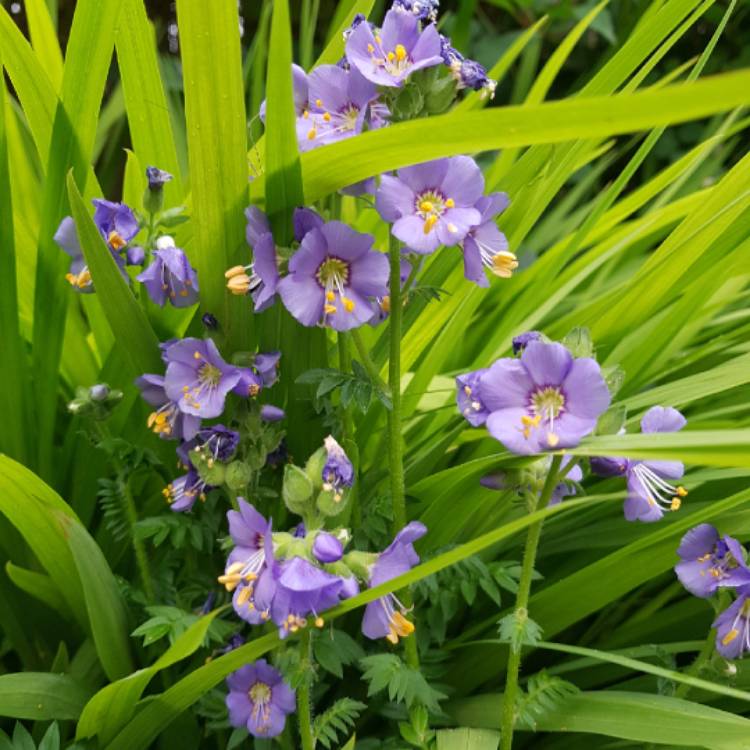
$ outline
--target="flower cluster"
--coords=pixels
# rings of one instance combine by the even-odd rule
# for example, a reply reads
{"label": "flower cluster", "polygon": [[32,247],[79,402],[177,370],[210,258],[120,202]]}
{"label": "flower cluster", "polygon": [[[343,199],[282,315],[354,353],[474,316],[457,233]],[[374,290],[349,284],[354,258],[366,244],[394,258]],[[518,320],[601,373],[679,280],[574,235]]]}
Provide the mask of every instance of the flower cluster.
{"label": "flower cluster", "polygon": [[[125,266],[143,266],[151,257],[151,264],[134,278],[141,282],[152,301],[162,307],[168,300],[174,307],[187,307],[197,303],[199,290],[197,276],[183,250],[177,247],[172,236],[158,232],[170,219],[159,212],[163,201],[163,186],[172,179],[172,175],[155,167],[147,167],[146,174],[148,183],[143,202],[151,215],[148,220],[138,215],[128,205],[94,198],[94,223],[105,241],[126,282],[131,283]],[[54,240],[72,259],[66,278],[75,291],[82,293],[95,292],[92,278],[81,248],[74,220],[69,216],[63,219],[54,236]],[[133,242],[145,226],[149,230],[144,247]]]}
{"label": "flower cluster", "polygon": [[717,616],[712,625],[716,632],[716,650],[727,659],[737,659],[750,651],[750,569],[746,561],[747,554],[741,544],[731,536],[721,534],[710,524],[704,523],[693,528],[684,536],[677,551],[680,561],[674,568],[678,578],[689,592],[700,598],[710,598],[722,589],[735,593],[734,601]]}
{"label": "flower cluster", "polygon": [[[161,438],[181,441],[177,452],[186,473],[169,484],[163,492],[173,511],[190,511],[197,499],[205,499],[205,493],[212,487],[224,482],[231,483],[231,476],[242,472],[242,463],[230,463],[240,444],[240,433],[221,424],[204,425],[204,420],[221,417],[228,397],[231,392],[245,399],[257,396],[263,388],[272,386],[277,377],[279,353],[261,354],[253,356],[246,367],[225,362],[212,339],[185,338],[162,344],[162,357],[167,369],[163,375],[147,373],[135,380],[144,400],[154,408],[147,418],[148,427]],[[267,405],[258,408],[259,419],[270,423],[278,420],[284,414],[274,406]]]}

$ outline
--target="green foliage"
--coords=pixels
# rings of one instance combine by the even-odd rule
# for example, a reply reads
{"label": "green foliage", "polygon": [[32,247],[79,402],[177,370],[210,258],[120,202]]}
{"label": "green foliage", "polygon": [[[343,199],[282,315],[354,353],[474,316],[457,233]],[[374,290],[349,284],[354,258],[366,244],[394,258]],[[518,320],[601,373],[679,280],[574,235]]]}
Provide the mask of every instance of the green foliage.
{"label": "green foliage", "polygon": [[518,696],[517,705],[517,721],[521,724],[534,730],[538,728],[538,722],[543,719],[545,715],[559,708],[568,699],[578,693],[578,687],[558,677],[549,675],[543,671],[530,677],[526,686],[526,690]]}
{"label": "green foliage", "polygon": [[341,698],[331,705],[327,710],[316,717],[313,726],[313,733],[316,742],[328,749],[340,741],[341,736],[345,737],[353,728],[358,717],[367,706],[363,703],[350,698]]}
{"label": "green foliage", "polygon": [[434,712],[439,712],[439,702],[447,697],[444,694],[432,687],[419,671],[409,666],[395,654],[379,654],[365,657],[358,662],[363,670],[363,679],[368,682],[368,697],[386,691],[389,700],[403,702],[408,708],[415,704],[421,705]]}

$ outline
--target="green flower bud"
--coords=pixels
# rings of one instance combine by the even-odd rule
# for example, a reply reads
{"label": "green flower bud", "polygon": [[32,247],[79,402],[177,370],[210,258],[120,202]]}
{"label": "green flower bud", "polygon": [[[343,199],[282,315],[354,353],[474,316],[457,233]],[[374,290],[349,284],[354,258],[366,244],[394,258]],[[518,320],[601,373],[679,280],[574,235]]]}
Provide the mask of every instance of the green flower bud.
{"label": "green flower bud", "polygon": [[322,475],[323,469],[327,460],[327,452],[325,448],[321,447],[309,458],[305,466],[305,473],[312,484],[314,490],[321,490],[323,482]]}
{"label": "green flower bud", "polygon": [[370,567],[374,564],[378,557],[377,553],[364,552],[355,550],[344,555],[342,559],[338,564],[342,563],[359,579],[366,582],[370,576]]}
{"label": "green flower bud", "polygon": [[285,505],[292,512],[304,516],[311,510],[311,506],[313,493],[313,485],[306,472],[295,465],[291,464],[286,464],[284,471],[284,476],[282,490],[282,495]]}
{"label": "green flower bud", "polygon": [[234,492],[244,492],[251,480],[253,475],[252,468],[247,464],[241,461],[233,461],[225,467],[224,482],[228,488]]}
{"label": "green flower bud", "polygon": [[586,357],[593,357],[595,351],[588,327],[576,327],[569,332],[561,342],[571,353],[575,358]]}
{"label": "green flower bud", "polygon": [[343,492],[335,492],[332,490],[323,490],[317,495],[316,506],[318,510],[323,516],[332,517],[339,515],[346,508],[351,492],[347,487]]}

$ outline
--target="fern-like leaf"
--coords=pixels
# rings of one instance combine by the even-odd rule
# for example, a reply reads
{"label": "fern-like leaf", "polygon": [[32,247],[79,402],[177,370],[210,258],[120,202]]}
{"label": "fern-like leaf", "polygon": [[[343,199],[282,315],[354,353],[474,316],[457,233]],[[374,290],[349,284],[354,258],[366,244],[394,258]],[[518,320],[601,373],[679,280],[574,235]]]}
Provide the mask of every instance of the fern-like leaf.
{"label": "fern-like leaf", "polygon": [[537,723],[545,714],[558,708],[560,704],[578,692],[578,688],[573,684],[555,676],[551,676],[542,671],[529,678],[526,691],[519,695],[516,707],[517,723],[536,731]]}
{"label": "fern-like leaf", "polygon": [[346,697],[338,700],[331,707],[321,714],[317,716],[313,724],[313,734],[316,742],[328,749],[338,742],[340,735],[349,734],[361,712],[367,707],[364,703]]}

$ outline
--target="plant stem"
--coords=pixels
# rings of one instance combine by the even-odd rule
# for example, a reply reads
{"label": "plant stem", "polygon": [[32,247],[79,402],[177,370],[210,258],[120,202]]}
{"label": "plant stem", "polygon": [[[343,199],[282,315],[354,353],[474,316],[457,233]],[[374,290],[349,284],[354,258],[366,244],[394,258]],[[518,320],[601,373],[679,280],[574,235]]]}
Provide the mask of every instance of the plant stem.
{"label": "plant stem", "polygon": [[372,360],[365,344],[362,339],[361,335],[357,329],[353,329],[350,333],[356,347],[360,359],[363,366],[374,383],[380,388],[383,393],[388,394],[389,390],[388,384],[384,382],[380,375],[378,368]]}
{"label": "plant stem", "polygon": [[[359,526],[361,519],[360,508],[358,502],[358,484],[356,477],[359,470],[359,456],[358,447],[355,437],[355,426],[351,408],[342,406],[342,443],[354,466],[355,476],[355,481],[349,492],[348,506],[345,510],[344,519],[348,521],[350,517],[354,515],[355,525]],[[342,372],[352,372],[351,352],[347,335],[340,332],[336,335],[338,340],[339,368]]]}
{"label": "plant stem", "polygon": [[[687,676],[695,677],[699,676],[700,671],[711,658],[715,649],[716,635],[715,630],[711,628],[701,649],[695,659],[686,672]],[[682,682],[675,691],[674,697],[681,698],[685,698],[691,689],[691,685]]]}
{"label": "plant stem", "polygon": [[[406,514],[402,438],[401,389],[401,343],[402,313],[400,269],[401,255],[399,242],[393,235],[389,235],[390,282],[389,353],[389,386],[391,394],[392,407],[388,414],[388,445],[389,468],[394,536],[406,525]],[[415,637],[405,639],[404,645],[406,661],[409,666],[415,669],[419,668],[419,657]],[[408,589],[402,592],[401,599],[406,608],[412,607],[412,594]]]}
{"label": "plant stem", "polygon": [[[306,678],[297,690],[297,711],[299,730],[302,750],[314,750],[314,741],[312,729],[311,700],[310,702],[310,683]],[[311,641],[311,637],[310,630],[306,628],[301,632],[300,643],[300,649],[304,660],[310,661]]]}
{"label": "plant stem", "polygon": [[[501,721],[501,750],[511,750],[512,746],[515,717],[515,706],[518,689],[518,679],[521,661],[521,646],[516,650],[511,643],[506,675],[506,680]],[[528,528],[514,615],[517,619],[526,618],[532,578],[542,527],[542,520]],[[558,481],[562,455],[554,455],[538,503],[530,503],[529,513],[534,512],[538,507],[545,508]]]}

